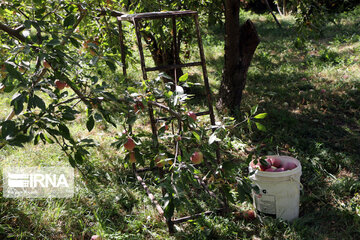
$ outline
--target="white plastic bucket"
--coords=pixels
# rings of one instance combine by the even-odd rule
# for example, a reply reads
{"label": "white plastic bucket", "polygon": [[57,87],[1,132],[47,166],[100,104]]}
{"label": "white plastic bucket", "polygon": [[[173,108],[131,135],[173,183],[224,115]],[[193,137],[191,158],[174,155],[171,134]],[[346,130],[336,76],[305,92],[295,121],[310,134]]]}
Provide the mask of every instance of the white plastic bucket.
{"label": "white plastic bucket", "polygon": [[302,188],[300,181],[300,177],[302,173],[301,163],[295,158],[287,156],[277,156],[266,156],[270,158],[275,157],[281,160],[282,164],[286,162],[293,162],[298,166],[294,169],[281,172],[270,172],[262,171],[252,168],[251,163],[249,166],[250,173],[254,171],[256,172],[249,176],[253,184],[257,185],[260,189],[258,194],[253,189],[252,194],[253,200],[256,210],[267,215],[271,215],[284,220],[291,221],[297,218],[299,214],[300,192]]}

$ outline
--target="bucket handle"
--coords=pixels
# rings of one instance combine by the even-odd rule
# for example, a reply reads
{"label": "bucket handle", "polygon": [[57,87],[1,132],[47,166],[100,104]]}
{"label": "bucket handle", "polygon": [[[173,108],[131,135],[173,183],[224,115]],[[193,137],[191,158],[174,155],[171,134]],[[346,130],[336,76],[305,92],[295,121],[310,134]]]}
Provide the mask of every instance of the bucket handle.
{"label": "bucket handle", "polygon": [[299,184],[299,190],[302,191],[303,190],[303,186],[301,182],[296,179],[292,176],[290,177],[290,181],[295,182]]}

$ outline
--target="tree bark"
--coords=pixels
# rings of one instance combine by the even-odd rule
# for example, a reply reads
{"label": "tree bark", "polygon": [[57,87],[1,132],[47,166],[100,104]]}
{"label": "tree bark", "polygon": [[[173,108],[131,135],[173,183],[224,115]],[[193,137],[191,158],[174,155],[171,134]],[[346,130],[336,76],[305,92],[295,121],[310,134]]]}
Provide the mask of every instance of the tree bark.
{"label": "tree bark", "polygon": [[254,53],[260,41],[259,37],[253,24],[249,19],[240,27],[239,18],[239,0],[225,0],[225,60],[224,71],[219,93],[219,100],[217,105],[219,109],[228,108],[233,113],[235,113],[239,107],[242,99],[242,93],[245,87],[247,72]]}

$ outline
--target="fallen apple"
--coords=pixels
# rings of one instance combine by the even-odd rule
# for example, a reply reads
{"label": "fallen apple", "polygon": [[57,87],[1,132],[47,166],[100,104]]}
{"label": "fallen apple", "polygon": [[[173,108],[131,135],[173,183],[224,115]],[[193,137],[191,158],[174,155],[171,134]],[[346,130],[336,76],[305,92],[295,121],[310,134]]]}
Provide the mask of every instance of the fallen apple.
{"label": "fallen apple", "polygon": [[93,235],[91,238],[91,240],[101,240],[101,237],[98,235]]}
{"label": "fallen apple", "polygon": [[128,138],[126,143],[124,144],[124,148],[129,151],[133,151],[133,150],[135,147],[136,146],[135,143],[132,138]]}
{"label": "fallen apple", "polygon": [[132,153],[131,151],[129,156],[130,158],[129,157],[130,163],[136,163],[136,159],[135,154],[132,150]]}
{"label": "fallen apple", "polygon": [[197,116],[194,112],[190,111],[187,113],[187,117],[188,116],[194,120],[195,122],[197,120]]}
{"label": "fallen apple", "polygon": [[195,151],[192,155],[190,159],[191,160],[193,164],[200,164],[203,160],[203,153],[199,151]]}
{"label": "fallen apple", "polygon": [[58,89],[61,90],[65,88],[67,84],[66,83],[59,80],[55,80],[55,84]]}
{"label": "fallen apple", "polygon": [[246,220],[254,220],[255,218],[255,212],[252,210],[246,210],[248,211],[244,211],[243,214],[243,218]]}

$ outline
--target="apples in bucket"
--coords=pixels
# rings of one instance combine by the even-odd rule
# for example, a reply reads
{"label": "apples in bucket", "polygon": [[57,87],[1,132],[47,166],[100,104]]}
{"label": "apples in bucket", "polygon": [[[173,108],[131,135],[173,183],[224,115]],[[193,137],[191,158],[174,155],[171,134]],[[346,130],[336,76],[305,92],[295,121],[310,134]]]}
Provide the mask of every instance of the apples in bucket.
{"label": "apples in bucket", "polygon": [[250,165],[253,169],[257,169],[261,171],[272,172],[281,172],[291,170],[296,168],[298,166],[294,162],[284,161],[281,159],[273,156],[271,157],[267,157],[266,159],[254,160],[252,161]]}

